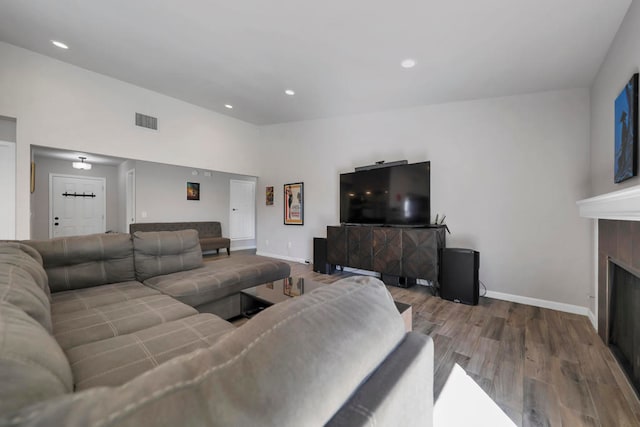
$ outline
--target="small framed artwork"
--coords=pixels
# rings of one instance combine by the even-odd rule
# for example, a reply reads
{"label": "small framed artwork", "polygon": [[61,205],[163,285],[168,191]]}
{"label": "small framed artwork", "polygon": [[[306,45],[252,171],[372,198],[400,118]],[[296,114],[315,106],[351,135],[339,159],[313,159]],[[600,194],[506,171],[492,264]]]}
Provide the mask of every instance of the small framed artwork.
{"label": "small framed artwork", "polygon": [[298,183],[284,184],[284,225],[304,225],[304,201],[303,182]]}
{"label": "small framed artwork", "polygon": [[638,158],[637,154],[638,148],[638,80],[639,76],[636,72],[615,100],[615,116],[614,163],[614,182],[619,183],[637,175],[638,163]]}
{"label": "small framed artwork", "polygon": [[266,205],[268,206],[272,206],[274,203],[274,187],[272,186],[267,186],[266,189]]}
{"label": "small framed artwork", "polygon": [[187,200],[200,200],[200,183],[188,182],[187,183]]}

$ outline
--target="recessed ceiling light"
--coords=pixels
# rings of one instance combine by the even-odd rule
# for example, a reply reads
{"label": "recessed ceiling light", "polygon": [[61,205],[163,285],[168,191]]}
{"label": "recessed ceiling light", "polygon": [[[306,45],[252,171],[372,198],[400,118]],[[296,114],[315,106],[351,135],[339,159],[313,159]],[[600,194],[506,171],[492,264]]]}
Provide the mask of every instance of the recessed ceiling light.
{"label": "recessed ceiling light", "polygon": [[69,48],[66,44],[59,41],[53,40],[51,40],[52,44],[57,47],[63,49],[67,49]]}
{"label": "recessed ceiling light", "polygon": [[286,89],[285,92],[286,95],[291,96],[295,95],[295,91],[291,89]]}
{"label": "recessed ceiling light", "polygon": [[233,109],[233,106],[229,104],[225,104],[224,106],[228,109]]}
{"label": "recessed ceiling light", "polygon": [[408,58],[401,62],[401,66],[404,68],[412,68],[416,65],[416,61],[414,59]]}

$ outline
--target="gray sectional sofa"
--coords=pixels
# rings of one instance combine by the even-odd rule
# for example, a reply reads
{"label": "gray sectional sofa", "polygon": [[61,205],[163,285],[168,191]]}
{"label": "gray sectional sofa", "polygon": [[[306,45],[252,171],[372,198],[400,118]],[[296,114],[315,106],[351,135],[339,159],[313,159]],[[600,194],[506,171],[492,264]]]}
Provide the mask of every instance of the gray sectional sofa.
{"label": "gray sectional sofa", "polygon": [[[123,235],[99,235],[38,241],[0,243],[0,426],[107,426],[194,425],[246,426],[265,425],[290,426],[414,425],[432,425],[433,342],[425,335],[405,332],[402,320],[382,282],[372,278],[350,278],[267,309],[238,328],[214,314],[196,311],[218,295],[212,291],[233,274],[226,272],[220,280],[204,282],[203,271],[215,272],[216,261],[204,266],[192,241],[198,237],[193,231]],[[248,284],[268,276],[274,267],[257,258],[259,268],[248,275]],[[165,275],[183,283],[175,287],[164,281],[148,281]],[[179,276],[192,271],[195,277]]]}

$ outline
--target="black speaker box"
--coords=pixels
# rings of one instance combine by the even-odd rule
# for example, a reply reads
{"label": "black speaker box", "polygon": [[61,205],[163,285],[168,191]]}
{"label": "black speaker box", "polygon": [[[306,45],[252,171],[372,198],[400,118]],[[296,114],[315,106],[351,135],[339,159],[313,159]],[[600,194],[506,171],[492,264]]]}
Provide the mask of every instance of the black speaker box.
{"label": "black speaker box", "polygon": [[479,300],[479,252],[470,249],[448,248],[444,248],[441,255],[440,276],[440,294],[441,298],[470,305],[477,305]]}
{"label": "black speaker box", "polygon": [[314,238],[313,245],[314,250],[313,253],[313,271],[324,274],[332,274],[334,269],[332,265],[327,262],[327,238]]}

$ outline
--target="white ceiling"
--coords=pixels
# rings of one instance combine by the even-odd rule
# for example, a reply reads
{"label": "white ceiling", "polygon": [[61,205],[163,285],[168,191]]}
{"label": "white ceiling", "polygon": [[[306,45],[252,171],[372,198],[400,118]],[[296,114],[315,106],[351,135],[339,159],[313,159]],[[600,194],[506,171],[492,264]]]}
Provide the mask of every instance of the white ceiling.
{"label": "white ceiling", "polygon": [[[469,0],[463,1],[421,0],[329,0],[312,2],[297,0],[255,0],[233,1],[201,0],[113,0],[107,1],[47,0],[9,0],[0,5],[0,40],[256,124],[268,124],[463,100],[590,86],[632,0]],[[399,66],[401,59],[416,58],[417,66],[409,71]],[[63,41],[71,47],[66,51],[51,46],[50,39]],[[283,94],[286,87],[297,91],[293,98]],[[226,109],[223,104],[233,104],[233,110]]]}

